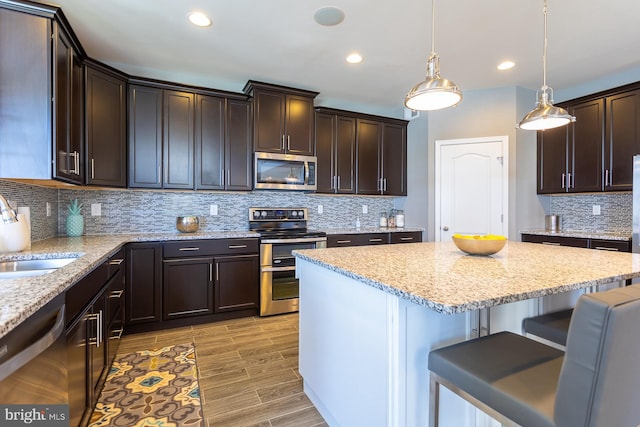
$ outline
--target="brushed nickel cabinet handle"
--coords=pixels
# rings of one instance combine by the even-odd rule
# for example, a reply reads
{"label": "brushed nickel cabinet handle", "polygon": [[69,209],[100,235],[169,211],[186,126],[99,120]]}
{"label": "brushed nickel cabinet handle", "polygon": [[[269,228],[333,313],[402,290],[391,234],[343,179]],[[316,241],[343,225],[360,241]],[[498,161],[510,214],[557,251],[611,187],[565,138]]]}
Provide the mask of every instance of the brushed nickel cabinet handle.
{"label": "brushed nickel cabinet handle", "polygon": [[183,248],[179,248],[179,251],[197,251],[201,249],[198,247],[185,247]]}

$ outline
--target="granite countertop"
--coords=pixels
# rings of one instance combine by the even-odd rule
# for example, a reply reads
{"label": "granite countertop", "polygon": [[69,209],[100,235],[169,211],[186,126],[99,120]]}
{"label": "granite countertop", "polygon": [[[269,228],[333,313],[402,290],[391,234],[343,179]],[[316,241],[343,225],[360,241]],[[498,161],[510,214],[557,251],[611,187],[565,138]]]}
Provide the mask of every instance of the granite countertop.
{"label": "granite countertop", "polygon": [[503,250],[494,255],[486,257],[469,256],[460,251],[453,243],[426,242],[395,245],[335,248],[293,251],[297,257],[327,268],[368,285],[442,313],[453,314],[617,281],[640,277],[640,255],[620,252],[596,251],[588,249],[509,241]]}
{"label": "granite countertop", "polygon": [[562,230],[557,232],[553,232],[542,229],[535,229],[533,230],[529,230],[521,231],[521,234],[528,234],[546,236],[571,237],[576,238],[601,239],[608,240],[629,240],[633,237],[631,231],[609,232],[587,231],[580,231]]}
{"label": "granite countertop", "polygon": [[0,261],[30,259],[77,257],[75,261],[49,274],[12,279],[0,279],[0,338],[74,283],[114,254],[125,244],[131,242],[143,242],[181,240],[237,238],[259,237],[257,233],[249,231],[172,233],[152,234],[130,234],[99,236],[61,237],[34,242],[30,250],[14,253],[0,254]]}

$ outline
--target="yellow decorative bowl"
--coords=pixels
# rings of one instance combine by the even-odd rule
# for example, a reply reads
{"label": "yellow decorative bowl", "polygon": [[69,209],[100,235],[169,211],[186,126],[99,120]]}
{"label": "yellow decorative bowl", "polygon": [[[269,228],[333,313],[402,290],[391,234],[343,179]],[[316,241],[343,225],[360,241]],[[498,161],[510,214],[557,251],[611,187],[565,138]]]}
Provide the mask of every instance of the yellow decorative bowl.
{"label": "yellow decorative bowl", "polygon": [[468,254],[473,255],[488,256],[496,253],[503,249],[507,241],[506,236],[492,235],[466,235],[454,234],[452,238],[456,246],[462,251]]}

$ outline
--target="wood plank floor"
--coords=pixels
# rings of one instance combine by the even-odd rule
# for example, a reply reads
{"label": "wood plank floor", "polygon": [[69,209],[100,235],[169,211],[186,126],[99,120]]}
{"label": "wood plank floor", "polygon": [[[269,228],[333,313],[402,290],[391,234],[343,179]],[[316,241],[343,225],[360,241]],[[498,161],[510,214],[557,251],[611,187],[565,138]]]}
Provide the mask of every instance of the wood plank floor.
{"label": "wood plank floor", "polygon": [[302,390],[302,380],[298,370],[298,313],[266,317],[252,317],[181,328],[124,336],[119,349],[119,353],[160,348],[167,345],[192,342],[195,346],[204,417],[208,427],[317,427],[328,426]]}

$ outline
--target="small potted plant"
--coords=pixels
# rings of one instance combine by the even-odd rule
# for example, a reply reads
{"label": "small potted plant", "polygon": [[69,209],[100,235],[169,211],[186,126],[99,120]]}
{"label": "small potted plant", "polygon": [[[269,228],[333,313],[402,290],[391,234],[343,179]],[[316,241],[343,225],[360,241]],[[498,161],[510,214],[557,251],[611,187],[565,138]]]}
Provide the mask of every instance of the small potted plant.
{"label": "small potted plant", "polygon": [[69,204],[68,209],[69,213],[66,219],[66,231],[68,236],[82,236],[84,229],[84,219],[81,213],[82,205],[83,204],[79,204],[77,199],[75,199]]}

